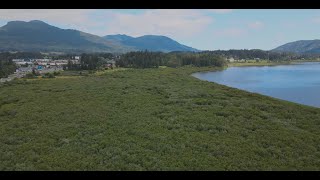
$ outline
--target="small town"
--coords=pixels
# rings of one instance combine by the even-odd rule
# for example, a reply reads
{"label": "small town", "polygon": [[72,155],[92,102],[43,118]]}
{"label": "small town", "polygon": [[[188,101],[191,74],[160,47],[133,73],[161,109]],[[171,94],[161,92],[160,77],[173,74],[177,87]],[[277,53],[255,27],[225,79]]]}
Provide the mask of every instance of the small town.
{"label": "small town", "polygon": [[12,60],[16,65],[16,71],[12,74],[10,75],[6,78],[2,78],[1,77],[0,82],[4,82],[13,80],[15,78],[21,78],[25,77],[27,73],[32,73],[30,72],[34,71],[40,74],[50,73],[63,70],[63,66],[68,64],[69,61],[73,64],[80,64],[80,56],[75,56],[71,58],[73,59],[65,59],[53,60],[48,58],[46,59],[32,59],[28,58],[20,59],[12,59]]}

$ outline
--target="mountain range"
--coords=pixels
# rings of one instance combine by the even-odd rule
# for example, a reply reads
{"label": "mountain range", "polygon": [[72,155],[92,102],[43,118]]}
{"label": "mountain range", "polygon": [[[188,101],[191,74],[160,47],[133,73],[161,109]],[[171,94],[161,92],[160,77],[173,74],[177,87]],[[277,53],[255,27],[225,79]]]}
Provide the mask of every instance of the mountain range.
{"label": "mountain range", "polygon": [[316,39],[317,40],[301,40],[293,42],[287,43],[276,48],[271,51],[282,52],[291,52],[301,54],[320,54],[320,40]]}
{"label": "mountain range", "polygon": [[[124,53],[132,51],[144,51],[142,50],[167,52],[176,51],[191,51],[196,52],[201,51],[194,48],[181,44],[174,40],[168,37],[159,35],[146,35],[138,37],[132,37],[124,34],[108,35],[102,37],[77,30],[71,29],[62,29],[48,24],[42,21],[37,20],[33,20],[28,22],[22,21],[12,21],[1,27],[0,28],[0,51],[30,51],[76,53],[106,52],[115,53]],[[285,44],[271,50],[277,52],[291,52],[301,54],[320,54],[320,40],[316,39],[317,40],[301,40]]]}
{"label": "mountain range", "polygon": [[123,53],[131,51],[136,51],[143,50],[169,52],[172,51],[199,51],[199,50],[183,45],[165,36],[147,35],[135,38],[125,35],[109,35],[102,37],[76,30],[70,29],[62,29],[38,20],[33,20],[28,22],[22,21],[12,21],[1,27],[0,28],[0,51],[31,51],[54,52],[83,53],[81,52],[100,52]]}
{"label": "mountain range", "polygon": [[181,44],[165,36],[147,35],[135,38],[130,36],[117,34],[119,35],[110,35],[104,36],[105,39],[111,41],[123,44],[126,46],[134,47],[138,49],[139,50],[144,50],[146,49],[152,51],[170,52],[171,51],[192,51],[196,52],[200,50],[198,50]]}

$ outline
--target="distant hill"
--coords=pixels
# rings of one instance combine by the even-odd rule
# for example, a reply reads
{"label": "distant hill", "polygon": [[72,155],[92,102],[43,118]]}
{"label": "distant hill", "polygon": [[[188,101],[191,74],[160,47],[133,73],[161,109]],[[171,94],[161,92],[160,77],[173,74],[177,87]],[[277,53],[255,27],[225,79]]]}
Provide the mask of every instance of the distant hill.
{"label": "distant hill", "polygon": [[198,50],[181,44],[165,36],[160,36],[148,35],[135,38],[125,35],[110,35],[103,37],[71,29],[62,29],[37,20],[27,22],[21,21],[12,21],[0,28],[0,51],[17,51],[56,52],[77,53],[88,52],[86,53],[95,52],[126,53],[124,52],[143,50],[168,52],[175,51],[198,51]]}
{"label": "distant hill", "polygon": [[177,42],[172,39],[165,36],[151,35],[147,35],[135,38],[130,36],[117,34],[119,35],[108,35],[103,37],[107,40],[108,40],[120,43],[127,46],[133,47],[140,50],[159,51],[163,52],[180,51],[193,51],[198,52],[199,50],[181,44]]}
{"label": "distant hill", "polygon": [[109,35],[102,37],[105,39],[113,41],[117,41],[122,42],[134,39],[134,37],[128,36],[124,34],[120,35],[122,34],[118,34],[116,35]]}
{"label": "distant hill", "polygon": [[110,41],[95,35],[90,34],[76,30],[66,29],[61,29],[57,27],[52,26],[44,22],[36,20],[27,22],[21,21],[13,21],[9,22],[4,26],[0,28],[0,51],[33,51],[56,52],[125,52],[135,50],[134,48],[124,46],[120,43],[114,41]]}
{"label": "distant hill", "polygon": [[272,50],[272,51],[283,52],[292,52],[302,54],[320,54],[320,40],[298,40],[300,41],[291,42],[278,47]]}

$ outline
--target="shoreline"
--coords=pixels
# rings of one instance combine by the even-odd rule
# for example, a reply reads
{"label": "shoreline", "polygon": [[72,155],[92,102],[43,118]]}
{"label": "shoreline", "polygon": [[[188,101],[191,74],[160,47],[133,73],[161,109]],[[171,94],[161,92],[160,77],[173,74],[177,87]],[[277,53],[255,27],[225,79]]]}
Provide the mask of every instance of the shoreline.
{"label": "shoreline", "polygon": [[241,67],[258,66],[270,66],[287,65],[291,65],[303,63],[312,62],[320,62],[320,61],[315,61],[317,60],[313,61],[312,60],[308,61],[294,61],[284,62],[286,61],[278,62],[254,62],[238,63],[229,63],[228,62],[227,67]]}
{"label": "shoreline", "polygon": [[[199,78],[200,77],[198,77],[194,75],[198,73],[202,73],[215,72],[225,70],[229,67],[250,67],[248,66],[227,66],[222,69],[213,69],[208,71],[208,70],[201,71],[197,71],[190,74],[190,76],[191,76],[201,81],[212,83],[214,83],[231,88],[236,89],[240,91],[244,91],[248,93],[255,94],[256,94],[267,97],[291,103],[298,105],[306,106],[308,107],[320,109],[320,106],[313,105],[300,103],[298,102],[293,101],[280,98],[265,94],[264,94],[260,92],[254,92],[244,89],[239,89],[241,88],[231,86],[224,84]],[[293,62],[289,64],[294,64],[307,63],[306,61],[302,62]],[[288,64],[278,64],[276,65],[270,65],[269,66],[286,65]],[[310,62],[320,62],[318,61],[307,61]],[[262,66],[268,66],[268,65],[259,65]],[[254,68],[254,65],[250,65],[253,66]]]}

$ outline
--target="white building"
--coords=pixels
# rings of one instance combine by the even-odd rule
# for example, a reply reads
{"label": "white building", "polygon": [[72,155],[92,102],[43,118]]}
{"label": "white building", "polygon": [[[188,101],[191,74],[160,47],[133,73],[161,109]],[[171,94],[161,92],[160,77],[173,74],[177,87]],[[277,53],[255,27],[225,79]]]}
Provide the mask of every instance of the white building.
{"label": "white building", "polygon": [[49,62],[51,60],[49,59],[37,59],[34,61],[41,62]]}
{"label": "white building", "polygon": [[230,62],[234,62],[235,61],[233,57],[231,57],[226,59]]}
{"label": "white building", "polygon": [[51,62],[58,66],[67,65],[68,64],[68,60],[56,60]]}
{"label": "white building", "polygon": [[24,59],[12,59],[12,62],[16,63],[19,62],[24,62]]}
{"label": "white building", "polygon": [[30,62],[27,61],[23,61],[21,62],[15,62],[15,64],[20,65],[32,65],[34,63],[29,61]]}

